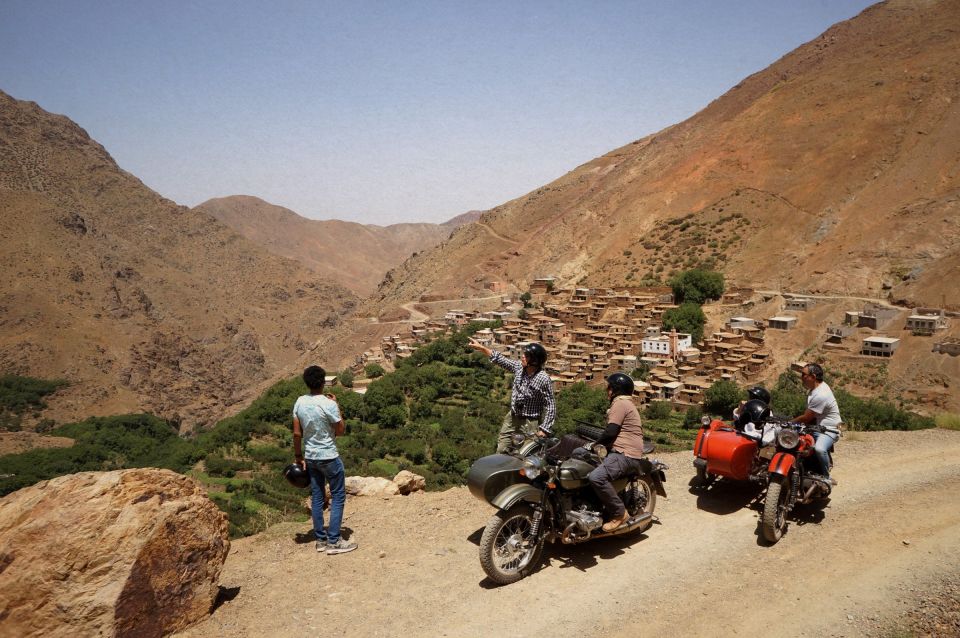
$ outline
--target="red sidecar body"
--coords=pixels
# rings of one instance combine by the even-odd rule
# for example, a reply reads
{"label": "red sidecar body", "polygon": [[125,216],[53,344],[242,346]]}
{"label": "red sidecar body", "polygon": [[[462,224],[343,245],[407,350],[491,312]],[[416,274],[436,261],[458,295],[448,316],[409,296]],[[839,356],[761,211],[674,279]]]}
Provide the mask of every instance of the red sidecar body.
{"label": "red sidecar body", "polygon": [[713,420],[710,424],[702,427],[698,433],[694,446],[695,464],[699,473],[704,471],[707,476],[719,476],[737,480],[746,480],[750,479],[758,452],[758,443],[735,430],[733,426],[720,420]]}

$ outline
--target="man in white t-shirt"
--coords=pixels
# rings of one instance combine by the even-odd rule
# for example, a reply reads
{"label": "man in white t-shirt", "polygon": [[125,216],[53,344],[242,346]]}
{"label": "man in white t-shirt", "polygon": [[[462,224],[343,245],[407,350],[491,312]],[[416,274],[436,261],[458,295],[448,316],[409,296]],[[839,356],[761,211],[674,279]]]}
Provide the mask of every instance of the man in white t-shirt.
{"label": "man in white t-shirt", "polygon": [[[298,398],[293,409],[293,446],[296,463],[307,470],[310,478],[312,494],[311,508],[316,540],[316,550],[331,555],[349,552],[357,549],[357,543],[344,540],[340,534],[346,496],[345,487],[345,471],[334,440],[336,436],[344,434],[345,427],[335,395],[323,393],[325,382],[325,370],[318,366],[310,366],[304,370],[303,379],[310,393]],[[329,526],[324,526],[325,484],[329,484],[331,496]]]}
{"label": "man in white t-shirt", "polygon": [[793,421],[807,424],[814,423],[824,428],[824,432],[814,434],[815,440],[815,453],[821,465],[823,476],[829,478],[829,453],[840,436],[842,423],[836,399],[829,385],[823,381],[824,372],[821,366],[815,363],[808,363],[801,369],[801,380],[808,393],[806,410],[802,415],[795,417]]}

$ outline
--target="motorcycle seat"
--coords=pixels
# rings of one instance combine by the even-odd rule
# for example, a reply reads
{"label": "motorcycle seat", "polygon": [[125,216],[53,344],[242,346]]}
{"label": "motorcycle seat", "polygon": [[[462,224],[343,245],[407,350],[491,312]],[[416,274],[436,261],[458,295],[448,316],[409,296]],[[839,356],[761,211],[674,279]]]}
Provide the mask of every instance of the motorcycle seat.
{"label": "motorcycle seat", "polygon": [[584,448],[589,446],[590,442],[575,435],[568,434],[563,436],[557,444],[547,450],[545,454],[548,461],[554,463],[559,463],[570,458],[576,448]]}

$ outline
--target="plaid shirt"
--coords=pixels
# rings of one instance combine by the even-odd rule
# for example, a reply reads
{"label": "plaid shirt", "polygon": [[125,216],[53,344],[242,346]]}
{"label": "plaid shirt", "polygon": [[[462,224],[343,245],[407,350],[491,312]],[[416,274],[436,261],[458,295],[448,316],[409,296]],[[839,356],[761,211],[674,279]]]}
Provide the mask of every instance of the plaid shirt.
{"label": "plaid shirt", "polygon": [[540,428],[549,434],[552,430],[556,415],[556,407],[551,380],[548,374],[541,370],[530,376],[524,373],[522,363],[506,357],[495,350],[490,357],[491,362],[514,373],[515,377],[512,385],[511,404],[511,412],[517,417],[541,420]]}

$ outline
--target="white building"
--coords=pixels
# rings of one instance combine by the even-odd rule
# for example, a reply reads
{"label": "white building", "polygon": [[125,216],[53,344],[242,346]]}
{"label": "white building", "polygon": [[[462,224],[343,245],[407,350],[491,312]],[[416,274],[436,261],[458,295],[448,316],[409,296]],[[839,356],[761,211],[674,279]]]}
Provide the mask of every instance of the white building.
{"label": "white building", "polygon": [[677,358],[682,351],[692,347],[692,338],[690,334],[672,332],[668,334],[662,334],[658,336],[645,336],[641,341],[641,355],[662,358]]}

